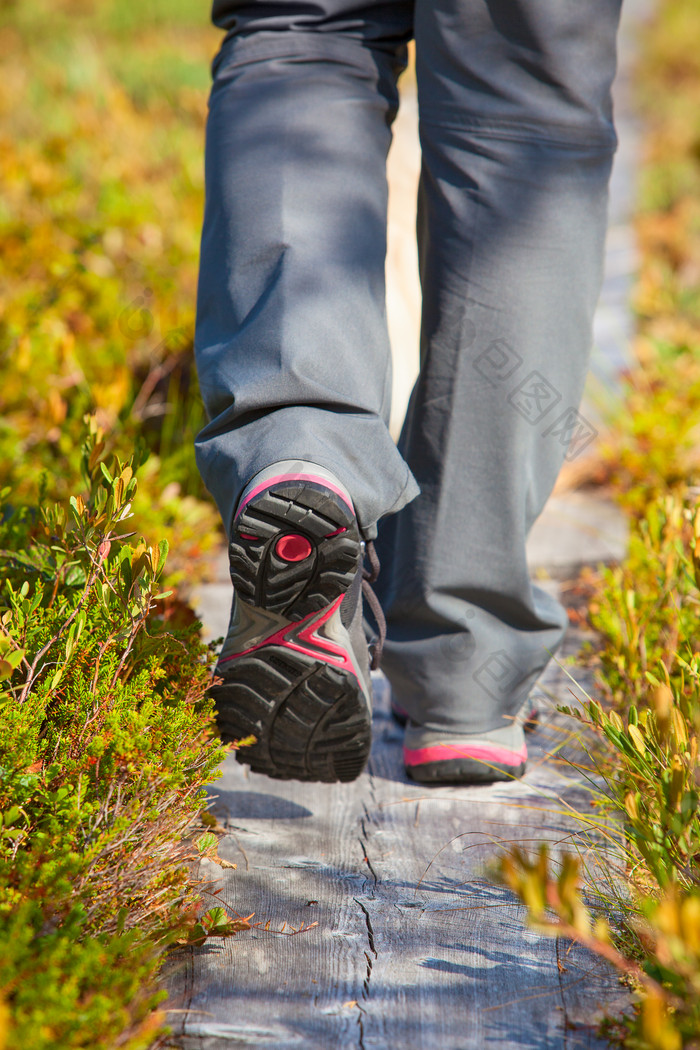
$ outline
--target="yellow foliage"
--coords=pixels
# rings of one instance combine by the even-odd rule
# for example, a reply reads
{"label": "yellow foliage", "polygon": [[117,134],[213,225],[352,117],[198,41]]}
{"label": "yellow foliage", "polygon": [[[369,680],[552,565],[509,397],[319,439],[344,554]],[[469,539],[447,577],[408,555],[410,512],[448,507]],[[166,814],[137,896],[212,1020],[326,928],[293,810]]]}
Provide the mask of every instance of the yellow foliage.
{"label": "yellow foliage", "polygon": [[639,792],[628,792],[625,798],[625,809],[631,820],[636,821],[639,819]]}
{"label": "yellow foliage", "polygon": [[646,745],[643,736],[638,727],[634,725],[630,725],[628,728],[629,735],[635,747],[640,754],[644,755],[646,751]]}
{"label": "yellow foliage", "polygon": [[10,1027],[10,1011],[4,1002],[0,999],[0,1050],[5,1050],[7,1043],[7,1038]]}
{"label": "yellow foliage", "polygon": [[668,1006],[662,997],[656,993],[650,992],[644,998],[641,1005],[641,1012],[642,1032],[652,1050],[682,1050],[682,1039],[680,1033],[676,1030],[670,1017]]}

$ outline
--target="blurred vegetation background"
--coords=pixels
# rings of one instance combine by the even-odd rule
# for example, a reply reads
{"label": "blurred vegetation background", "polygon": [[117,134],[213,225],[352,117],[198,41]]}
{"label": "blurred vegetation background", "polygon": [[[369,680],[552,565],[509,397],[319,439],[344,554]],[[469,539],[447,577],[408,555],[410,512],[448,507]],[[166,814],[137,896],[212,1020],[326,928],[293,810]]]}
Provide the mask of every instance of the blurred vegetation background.
{"label": "blurred vegetation background", "polygon": [[681,497],[688,487],[696,488],[700,482],[700,4],[695,0],[655,0],[638,36],[635,90],[642,120],[642,152],[634,223],[639,253],[639,269],[632,305],[636,322],[636,335],[633,346],[636,365],[626,380],[623,398],[604,449],[610,481],[636,517],[642,517],[648,504],[671,492]]}
{"label": "blurred vegetation background", "polygon": [[125,460],[140,438],[152,452],[140,474],[140,510],[130,529],[170,541],[170,583],[205,569],[204,553],[220,539],[218,516],[204,492],[195,466],[192,442],[204,419],[192,358],[197,263],[203,203],[203,145],[210,63],[222,34],[209,24],[209,5],[189,0],[6,0],[0,3],[0,340],[0,487],[12,486],[12,501],[19,505],[35,491],[42,472],[47,478],[47,499],[63,499],[80,488],[80,443],[85,412],[95,412],[115,452]]}

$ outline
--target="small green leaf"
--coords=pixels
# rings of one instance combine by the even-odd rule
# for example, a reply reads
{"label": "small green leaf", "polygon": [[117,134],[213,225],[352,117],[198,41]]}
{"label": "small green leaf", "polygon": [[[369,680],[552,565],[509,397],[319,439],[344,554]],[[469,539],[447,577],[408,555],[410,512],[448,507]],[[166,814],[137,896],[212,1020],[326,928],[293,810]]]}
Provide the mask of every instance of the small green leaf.
{"label": "small green leaf", "polygon": [[207,932],[203,925],[197,923],[190,932],[187,941],[195,946],[200,946],[205,943],[207,936]]}
{"label": "small green leaf", "polygon": [[198,839],[196,840],[195,844],[198,850],[203,853],[217,845],[217,838],[213,833],[209,832],[204,834]]}
{"label": "small green leaf", "polygon": [[25,656],[25,650],[21,649],[18,649],[6,655],[5,659],[14,671],[21,663]]}
{"label": "small green leaf", "polygon": [[226,925],[229,921],[228,917],[224,908],[222,907],[216,907],[208,910],[203,918],[203,922],[207,927],[211,931],[218,926]]}

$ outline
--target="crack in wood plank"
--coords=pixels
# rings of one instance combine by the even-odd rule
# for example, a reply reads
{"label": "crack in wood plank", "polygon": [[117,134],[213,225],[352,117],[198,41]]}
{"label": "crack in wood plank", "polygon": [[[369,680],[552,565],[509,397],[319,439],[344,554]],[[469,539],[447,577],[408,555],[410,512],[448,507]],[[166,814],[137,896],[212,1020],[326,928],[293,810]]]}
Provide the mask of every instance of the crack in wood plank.
{"label": "crack in wood plank", "polygon": [[363,861],[367,866],[372,876],[375,886],[378,881],[378,877],[369,856],[366,838],[366,833],[363,819],[361,823],[362,830],[365,838],[361,837],[358,839],[363,855]]}
{"label": "crack in wood plank", "polygon": [[374,936],[370,913],[360,900],[354,898],[356,902],[364,914],[367,930],[368,941],[370,950],[377,959],[377,952],[375,947]]}

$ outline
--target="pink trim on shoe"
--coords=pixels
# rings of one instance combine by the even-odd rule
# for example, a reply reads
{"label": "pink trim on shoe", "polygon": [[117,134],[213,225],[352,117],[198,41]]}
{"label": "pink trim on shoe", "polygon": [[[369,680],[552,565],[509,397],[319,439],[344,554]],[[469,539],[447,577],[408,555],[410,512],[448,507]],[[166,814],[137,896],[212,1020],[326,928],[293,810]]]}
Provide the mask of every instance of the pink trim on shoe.
{"label": "pink trim on shoe", "polygon": [[354,514],[354,508],[345,493],[337,486],[325,478],[309,474],[301,474],[286,474],[274,477],[262,482],[251,491],[239,506],[234,517],[234,522],[237,520],[248,502],[261,492],[274,485],[284,481],[310,481],[324,486],[339,496]]}
{"label": "pink trim on shoe", "polygon": [[468,758],[492,764],[516,767],[525,762],[527,758],[527,749],[525,743],[518,752],[501,746],[475,742],[460,744],[438,744],[416,749],[404,748],[404,760],[407,766],[415,766],[435,762],[455,760],[461,758]]}
{"label": "pink trim on shoe", "polygon": [[[316,610],[302,620],[287,625],[248,649],[231,655],[220,660],[221,665],[271,645],[281,645],[330,664],[351,673],[360,681],[359,675],[346,650],[336,643],[317,634],[318,629],[329,619],[337,609],[345,596],[341,594],[324,612],[321,617]],[[287,637],[292,632],[296,633],[299,640],[318,646],[318,649],[308,648]]]}

